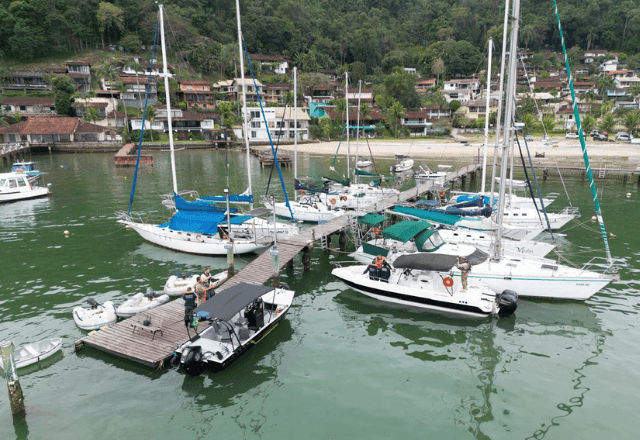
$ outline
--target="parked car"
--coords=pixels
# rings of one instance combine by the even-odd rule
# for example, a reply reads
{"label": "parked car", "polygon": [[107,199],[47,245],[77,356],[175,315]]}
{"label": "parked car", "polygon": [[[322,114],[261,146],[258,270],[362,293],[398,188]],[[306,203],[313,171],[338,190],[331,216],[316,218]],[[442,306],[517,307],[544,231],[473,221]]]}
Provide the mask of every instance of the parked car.
{"label": "parked car", "polygon": [[525,141],[530,142],[532,142],[534,140],[532,135],[525,135],[524,137]]}
{"label": "parked car", "polygon": [[608,141],[608,137],[606,135],[602,134],[599,134],[592,136],[592,138],[595,141]]}
{"label": "parked car", "polygon": [[630,141],[630,136],[628,133],[624,132],[620,132],[615,135],[615,140],[620,141]]}
{"label": "parked car", "polygon": [[592,136],[592,137],[599,134],[599,130],[598,129],[594,129],[590,132],[590,136]]}
{"label": "parked car", "polygon": [[576,133],[572,132],[567,132],[565,136],[566,139],[578,139],[579,137],[580,136]]}

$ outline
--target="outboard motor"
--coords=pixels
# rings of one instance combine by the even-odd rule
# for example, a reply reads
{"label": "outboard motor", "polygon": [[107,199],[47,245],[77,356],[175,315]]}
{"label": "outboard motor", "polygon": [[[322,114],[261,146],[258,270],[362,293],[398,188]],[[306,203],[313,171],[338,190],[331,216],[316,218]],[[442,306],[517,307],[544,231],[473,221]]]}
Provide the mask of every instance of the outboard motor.
{"label": "outboard motor", "polygon": [[204,364],[202,360],[203,355],[201,350],[201,346],[196,345],[187,347],[183,350],[180,363],[184,368],[187,373],[193,375],[199,375],[204,369]]}
{"label": "outboard motor", "polygon": [[391,274],[391,268],[385,265],[383,267],[379,269],[379,276],[380,280],[384,282],[388,282],[388,280]]}
{"label": "outboard motor", "polygon": [[504,290],[498,297],[497,299],[499,307],[499,316],[508,316],[512,315],[515,311],[517,307],[518,300],[518,296],[516,292],[511,290]]}
{"label": "outboard motor", "polygon": [[97,309],[99,305],[99,303],[95,300],[93,298],[89,298],[85,301],[90,305],[91,309]]}

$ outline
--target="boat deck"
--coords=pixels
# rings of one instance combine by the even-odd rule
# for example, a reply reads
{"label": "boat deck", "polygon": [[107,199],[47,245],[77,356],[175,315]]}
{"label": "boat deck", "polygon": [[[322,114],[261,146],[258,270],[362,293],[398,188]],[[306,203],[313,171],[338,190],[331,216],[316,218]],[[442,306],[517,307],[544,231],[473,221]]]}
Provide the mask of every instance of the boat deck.
{"label": "boat deck", "polygon": [[[190,338],[184,323],[184,310],[183,301],[179,298],[142,314],[150,317],[152,327],[161,320],[161,333],[152,334],[150,331],[136,330],[134,334],[132,324],[137,317],[127,319],[88,335],[76,342],[76,347],[80,349],[83,345],[156,368],[163,368],[172,357],[175,349]],[[337,233],[350,227],[350,216],[343,216],[301,231],[295,236],[277,241],[279,256],[279,267],[283,268],[302,250],[323,237]],[[243,282],[261,285],[273,277],[272,258],[269,251],[265,251],[224,283],[226,288]],[[436,181],[427,180],[410,189],[376,204],[375,210],[379,212],[391,207],[397,203],[412,200],[427,192],[439,188]],[[479,164],[472,164],[448,175],[444,181],[449,182],[454,181],[478,170]],[[209,323],[200,323],[199,331],[208,327]],[[189,334],[194,335],[192,328]]]}

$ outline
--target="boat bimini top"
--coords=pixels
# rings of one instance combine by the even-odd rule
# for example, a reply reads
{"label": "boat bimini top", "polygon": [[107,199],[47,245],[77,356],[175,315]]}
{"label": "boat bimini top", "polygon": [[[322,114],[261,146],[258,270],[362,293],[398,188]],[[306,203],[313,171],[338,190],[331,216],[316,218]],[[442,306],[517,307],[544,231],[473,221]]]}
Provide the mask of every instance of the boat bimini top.
{"label": "boat bimini top", "polygon": [[195,309],[196,314],[201,311],[209,312],[211,319],[217,318],[222,321],[227,321],[254,301],[261,296],[274,290],[274,288],[265,286],[246,283],[240,283],[217,293]]}

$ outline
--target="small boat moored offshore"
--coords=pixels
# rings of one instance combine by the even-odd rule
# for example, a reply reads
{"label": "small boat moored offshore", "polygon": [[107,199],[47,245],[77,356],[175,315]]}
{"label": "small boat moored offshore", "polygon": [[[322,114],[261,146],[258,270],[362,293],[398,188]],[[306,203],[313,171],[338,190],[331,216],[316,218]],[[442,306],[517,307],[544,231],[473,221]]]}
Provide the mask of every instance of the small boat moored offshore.
{"label": "small boat moored offshore", "polygon": [[84,330],[95,330],[105,325],[109,325],[117,322],[118,317],[116,313],[115,308],[112,301],[106,301],[102,304],[97,303],[94,299],[90,298],[86,300],[90,304],[90,308],[85,308],[78,306],[73,308],[73,317],[75,322],[78,327]]}
{"label": "small boat moored offshore", "polygon": [[30,176],[26,174],[17,172],[13,172],[9,173],[0,173],[0,202],[9,202],[45,196],[51,193],[49,186],[38,186],[36,181],[39,176]]}
{"label": "small boat moored offshore", "polygon": [[[171,275],[165,284],[163,291],[166,294],[170,296],[179,296],[190,287],[193,291],[199,275],[191,275],[184,273],[176,275]],[[225,270],[212,276],[209,286],[214,288],[218,287],[225,282],[228,276],[228,271]]]}
{"label": "small boat moored offshore", "polygon": [[[276,288],[244,283],[240,283],[217,293],[193,311],[201,320],[208,320],[212,322],[208,328],[193,337],[187,342],[176,349],[175,353],[180,356],[180,365],[188,374],[199,375],[204,369],[221,370],[269,333],[284,317],[290,308],[295,292],[284,288]],[[191,315],[185,315],[185,323],[191,323]]]}
{"label": "small boat moored offshore", "polygon": [[147,311],[152,309],[169,301],[169,295],[166,294],[156,297],[156,293],[150,288],[148,288],[146,293],[138,292],[134,296],[116,308],[116,312],[117,316],[123,318],[131,317],[139,313]]}
{"label": "small boat moored offshore", "polygon": [[[22,368],[36,363],[50,357],[61,349],[62,339],[58,338],[54,338],[50,339],[44,340],[18,347],[14,351],[14,359],[16,368]],[[4,369],[2,358],[0,355],[0,368]]]}

